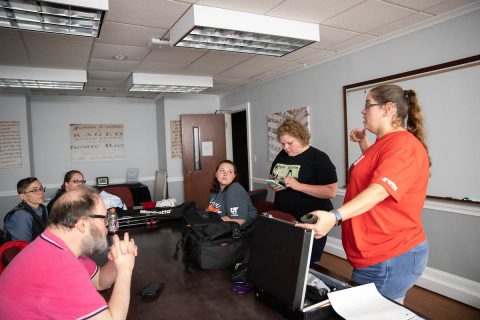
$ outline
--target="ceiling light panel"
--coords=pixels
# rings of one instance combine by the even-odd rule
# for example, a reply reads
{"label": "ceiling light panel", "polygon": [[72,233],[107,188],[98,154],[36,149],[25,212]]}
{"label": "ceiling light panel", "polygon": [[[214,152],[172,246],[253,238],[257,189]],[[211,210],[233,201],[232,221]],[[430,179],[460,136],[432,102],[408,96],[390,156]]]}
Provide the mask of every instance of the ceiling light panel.
{"label": "ceiling light panel", "polygon": [[282,56],[312,43],[320,40],[319,25],[315,24],[279,18],[197,5],[192,5],[170,30],[170,44],[174,46],[218,50],[276,56]]}
{"label": "ceiling light panel", "polygon": [[47,2],[43,1],[23,0],[0,0],[0,27],[4,27],[25,30],[76,35],[92,37],[98,37],[104,14],[108,9],[108,0],[52,0]]}
{"label": "ceiling light panel", "polygon": [[83,90],[87,77],[85,70],[55,69],[6,66],[0,66],[0,87],[9,88],[22,88],[45,89],[60,89]]}
{"label": "ceiling light panel", "polygon": [[136,73],[132,73],[132,74],[127,81],[127,89],[130,91],[157,92],[178,93],[198,93],[213,86],[213,81],[212,77],[206,76],[190,76],[182,75],[160,74]]}

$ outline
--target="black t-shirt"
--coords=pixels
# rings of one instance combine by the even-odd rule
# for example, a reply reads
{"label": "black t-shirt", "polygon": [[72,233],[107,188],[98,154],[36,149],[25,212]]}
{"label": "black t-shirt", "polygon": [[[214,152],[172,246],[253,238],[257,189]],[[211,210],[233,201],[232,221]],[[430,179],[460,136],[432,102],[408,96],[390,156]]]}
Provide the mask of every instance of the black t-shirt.
{"label": "black t-shirt", "polygon": [[[282,180],[287,176],[291,176],[298,180],[299,182],[312,185],[327,185],[337,182],[336,168],[325,153],[311,146],[306,150],[298,155],[291,157],[283,150],[279,152],[271,167],[270,173],[275,179]],[[317,210],[323,210],[328,211],[333,209],[332,202],[328,199],[322,199],[308,195],[302,192],[287,188],[287,189],[275,192],[274,209],[287,212],[295,216],[298,220],[305,214]]]}

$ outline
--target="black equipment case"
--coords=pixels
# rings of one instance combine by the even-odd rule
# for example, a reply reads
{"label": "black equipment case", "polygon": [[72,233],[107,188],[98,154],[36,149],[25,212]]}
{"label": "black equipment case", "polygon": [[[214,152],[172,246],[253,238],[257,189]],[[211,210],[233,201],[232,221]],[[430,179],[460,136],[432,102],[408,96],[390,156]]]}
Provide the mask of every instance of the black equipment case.
{"label": "black equipment case", "polygon": [[[276,219],[258,215],[251,240],[251,249],[247,277],[256,287],[256,297],[284,315],[289,319],[300,319],[304,320],[319,319],[344,319],[337,315],[331,306],[321,302],[315,304],[306,299],[307,277],[309,271],[311,248],[313,241],[313,231],[296,227],[291,223]],[[310,269],[313,274],[333,290],[339,290],[351,287],[349,285]]]}

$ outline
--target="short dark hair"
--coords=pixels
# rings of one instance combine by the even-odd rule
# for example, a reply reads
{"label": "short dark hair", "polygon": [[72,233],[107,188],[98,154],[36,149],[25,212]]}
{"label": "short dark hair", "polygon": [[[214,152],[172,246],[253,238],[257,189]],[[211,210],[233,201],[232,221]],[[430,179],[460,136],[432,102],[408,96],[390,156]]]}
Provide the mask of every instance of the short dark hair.
{"label": "short dark hair", "polygon": [[54,204],[51,212],[49,216],[49,221],[48,226],[53,225],[59,227],[73,228],[80,218],[92,214],[94,209],[97,204],[101,200],[96,189],[91,187],[82,185],[71,191],[64,193]]}
{"label": "short dark hair", "polygon": [[27,188],[34,182],[38,180],[36,177],[29,177],[27,178],[21,179],[17,184],[17,192],[18,194],[22,194],[26,192]]}

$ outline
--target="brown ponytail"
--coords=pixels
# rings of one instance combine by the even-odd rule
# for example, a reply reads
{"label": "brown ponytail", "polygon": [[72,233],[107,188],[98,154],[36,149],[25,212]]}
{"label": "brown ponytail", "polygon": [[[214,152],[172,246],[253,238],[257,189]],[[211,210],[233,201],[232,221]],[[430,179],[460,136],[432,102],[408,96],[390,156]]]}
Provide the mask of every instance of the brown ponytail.
{"label": "brown ponytail", "polygon": [[429,162],[431,167],[431,160],[428,154],[428,148],[426,144],[426,137],[424,127],[424,121],[420,106],[418,102],[416,94],[414,90],[404,90],[400,87],[396,85],[380,85],[370,91],[376,102],[381,104],[385,104],[392,101],[396,106],[397,112],[396,116],[393,120],[393,125],[405,127],[411,133],[422,143],[426,150],[429,158]]}

